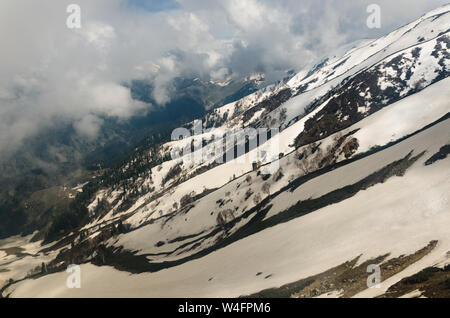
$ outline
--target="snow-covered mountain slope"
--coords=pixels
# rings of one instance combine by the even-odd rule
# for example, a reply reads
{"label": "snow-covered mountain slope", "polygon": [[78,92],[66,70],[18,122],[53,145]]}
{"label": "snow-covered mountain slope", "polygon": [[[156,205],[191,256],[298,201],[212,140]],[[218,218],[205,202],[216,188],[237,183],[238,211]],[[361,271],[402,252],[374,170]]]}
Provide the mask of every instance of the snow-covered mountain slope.
{"label": "snow-covered mountain slope", "polygon": [[[312,111],[290,127],[282,131],[278,139],[281,154],[292,151],[295,138],[298,136],[297,145],[309,144],[325,137],[352,124],[390,104],[424,88],[438,80],[448,76],[450,68],[448,33],[426,42],[409,48],[392,55],[348,80],[338,88],[327,92],[329,98],[315,107]],[[211,169],[217,157],[213,156],[208,161],[197,164],[192,162],[181,165],[180,171],[185,180],[193,177],[189,183],[180,182],[167,193],[166,198],[159,200],[167,203],[165,207],[160,206],[156,209],[145,208],[147,213],[159,217],[165,214],[175,204],[180,204],[181,198],[194,192],[197,196],[205,189],[214,189],[222,186],[235,177],[251,171],[253,163],[248,160],[245,164],[239,163],[235,160],[218,167]],[[236,117],[229,112],[237,105],[228,105],[216,111],[222,114],[230,114],[229,120],[225,124],[213,129],[209,132],[187,138],[181,142],[170,142],[162,146],[162,151],[165,156],[170,153],[175,146],[182,148],[191,143],[194,138],[201,138],[208,141],[215,135],[223,135],[226,129],[240,127],[244,121],[245,112]],[[179,165],[176,160],[170,160],[152,169],[151,177],[146,180],[142,180],[143,185],[154,187],[154,191],[141,197],[126,213],[136,210],[157,194],[166,191],[165,178],[170,171]],[[279,96],[287,91],[273,87],[273,91],[269,90],[253,94],[239,102],[243,105],[264,104],[273,97],[270,93],[280,90],[275,96]],[[308,92],[290,99],[278,108],[283,108],[285,104],[296,105],[306,99],[311,103],[311,97]],[[118,193],[113,191],[109,198],[109,202],[114,202]],[[213,141],[218,149],[222,140]],[[139,216],[141,223],[146,219]],[[205,123],[208,127],[209,116]],[[198,171],[207,171],[198,175]],[[258,111],[252,117],[257,117]],[[193,188],[192,184],[198,185]]]}
{"label": "snow-covered mountain slope", "polygon": [[[232,211],[232,219],[238,218],[250,211],[263,200],[304,175],[306,169],[313,171],[320,160],[316,157],[298,160],[299,154],[304,152],[309,146],[305,146],[281,159],[280,164],[280,171],[265,181],[263,176],[259,176],[257,171],[251,172],[227,184],[218,190],[196,201],[194,206],[190,208],[186,218],[161,219],[122,236],[114,245],[123,246],[130,250],[137,251],[141,254],[159,254],[177,249],[180,245],[187,244],[186,240],[177,241],[173,244],[168,244],[158,247],[157,242],[164,238],[169,242],[180,237],[192,237],[196,234],[203,233],[196,238],[203,236],[209,232],[214,232],[217,226],[218,215],[228,215],[227,211]],[[322,153],[322,159],[330,153],[329,146],[335,144],[339,135],[345,135],[351,132],[356,131],[348,140],[352,137],[358,140],[359,146],[352,156],[363,154],[376,145],[384,145],[392,141],[412,133],[428,124],[437,120],[445,115],[449,108],[450,92],[444,89],[450,85],[450,79],[446,79],[434,86],[393,105],[341,132],[322,141],[317,154]],[[317,197],[355,182],[367,175],[355,175],[350,182],[344,183],[352,175],[348,175],[321,187],[320,192],[309,190],[305,184],[298,189],[305,189],[304,196],[299,196],[296,192],[282,191],[280,195],[272,198],[268,205],[273,205],[277,202],[282,202],[284,206],[278,209],[274,205],[267,215],[277,214],[273,210],[282,211],[298,201]],[[369,174],[389,164],[394,158],[376,161],[377,167],[362,167],[357,172]],[[205,246],[198,240],[189,240],[196,243],[194,249],[190,244],[185,247],[189,255],[204,248],[209,246],[211,239],[205,241]],[[443,95],[428,106],[425,111],[417,111],[419,107],[427,100],[443,91]],[[219,173],[215,170],[226,170],[228,163],[205,173],[211,178],[226,172]],[[408,117],[408,123],[406,127],[392,125],[392,120]],[[132,216],[129,221],[145,219],[145,211]],[[246,223],[245,219],[232,228],[229,233],[236,231]],[[176,259],[187,256],[179,250],[175,253]],[[345,153],[336,158],[336,163],[345,160]],[[194,179],[194,184],[206,184],[206,180],[201,183]],[[289,194],[293,199],[287,200],[284,196]],[[169,257],[165,255],[164,260],[173,259],[173,255]],[[263,207],[253,213],[258,214]],[[328,174],[323,174],[324,178],[328,178]],[[223,234],[217,232],[217,237]]]}
{"label": "snow-covered mountain slope", "polygon": [[[286,223],[280,224],[240,240],[204,257],[162,271],[132,275],[107,267],[99,267],[88,264],[82,265],[81,270],[85,278],[83,288],[78,290],[64,288],[67,275],[63,273],[52,274],[34,281],[25,281],[12,287],[12,296],[63,296],[67,297],[103,295],[107,296],[166,297],[237,296],[253,293],[266,288],[278,286],[317,274],[363,254],[361,262],[388,253],[392,258],[416,252],[433,240],[439,240],[438,246],[424,260],[423,266],[435,265],[450,249],[448,230],[450,205],[448,199],[450,187],[448,182],[449,160],[444,160],[428,167],[423,164],[428,156],[421,156],[403,177],[397,176],[384,183],[376,185],[349,199]],[[322,191],[323,186],[337,182],[344,184],[353,180],[342,180],[343,176],[348,175],[356,179],[363,177],[368,171],[373,171],[387,162],[405,157],[412,148],[415,156],[426,149],[429,154],[436,152],[450,137],[447,120],[393,147],[344,167],[338,169],[318,180],[313,179],[308,190]]]}
{"label": "snow-covered mountain slope", "polygon": [[[11,254],[10,241],[5,249],[0,241],[0,280],[7,282],[2,295],[21,296],[207,296],[278,295],[280,286],[290,284],[288,296],[300,297],[325,295],[358,296],[378,296],[394,290],[396,295],[408,294],[401,280],[431,266],[443,267],[449,263],[450,239],[448,153],[450,141],[450,4],[434,11],[378,40],[366,41],[339,57],[330,58],[284,82],[267,87],[237,101],[214,110],[201,119],[187,124],[184,128],[194,130],[195,136],[154,145],[136,153],[118,169],[98,176],[82,188],[89,214],[84,224],[38,250],[25,257],[21,253]],[[279,133],[252,149],[249,139],[224,147],[222,136],[228,132],[233,138],[243,134],[242,129],[277,128]],[[83,289],[70,291],[65,285],[65,268],[72,263],[82,264]],[[367,262],[381,265],[383,272],[383,288],[375,292],[365,286]],[[175,159],[172,155],[199,142],[203,147],[193,152],[194,157],[207,149],[208,156],[196,161]],[[249,147],[244,155],[219,163],[225,152],[244,144]],[[332,281],[326,274],[332,269],[352,276],[351,283]],[[27,259],[34,267],[44,261],[46,270],[41,273],[34,271],[26,277],[21,269]],[[309,289],[293,287],[312,276],[319,286]],[[351,273],[344,271],[346,262],[353,264]],[[261,171],[268,167],[277,167],[268,174]],[[414,286],[426,293],[430,286]]]}
{"label": "snow-covered mountain slope", "polygon": [[[393,32],[387,36],[369,43],[363,45],[350,51],[342,57],[334,61],[330,61],[323,67],[314,72],[307,77],[300,80],[298,76],[293,78],[287,85],[294,89],[308,92],[307,98],[302,94],[298,97],[298,101],[293,100],[285,105],[286,110],[285,121],[280,125],[286,125],[292,119],[302,114],[305,109],[310,106],[311,100],[317,99],[325,95],[331,87],[335,87],[344,80],[364,70],[394,54],[403,50],[407,50],[421,42],[430,41],[443,33],[447,33],[450,28],[448,14],[449,16],[449,7],[444,7],[439,11],[437,11],[435,15],[427,16],[398,30]],[[274,113],[269,115],[270,120],[278,118],[280,110],[276,110]]]}

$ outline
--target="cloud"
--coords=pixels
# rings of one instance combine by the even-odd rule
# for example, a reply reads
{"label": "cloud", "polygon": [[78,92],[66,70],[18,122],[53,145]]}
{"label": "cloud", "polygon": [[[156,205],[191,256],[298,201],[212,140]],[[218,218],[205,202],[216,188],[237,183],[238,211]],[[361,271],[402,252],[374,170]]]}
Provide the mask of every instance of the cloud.
{"label": "cloud", "polygon": [[35,134],[41,129],[55,125],[56,120],[72,123],[78,134],[93,139],[103,123],[100,118],[113,117],[126,120],[153,106],[132,100],[129,89],[122,85],[134,79],[147,79],[153,82],[155,102],[163,105],[169,101],[173,90],[171,82],[177,76],[193,76],[222,81],[232,77],[243,77],[263,71],[269,81],[281,78],[288,69],[300,69],[313,63],[320,57],[329,54],[344,44],[362,38],[377,37],[416,18],[425,12],[446,2],[439,0],[416,0],[378,1],[382,9],[382,30],[371,30],[364,25],[367,17],[366,8],[373,1],[357,0],[342,1],[334,0],[286,0],[280,1],[258,0],[225,0],[209,1],[183,0],[164,2],[157,0],[78,0],[81,10],[82,29],[70,29],[66,28],[67,6],[73,2],[68,0],[51,0],[29,1],[1,0],[0,5],[0,35],[2,46],[0,65],[0,153],[11,153],[25,139]]}

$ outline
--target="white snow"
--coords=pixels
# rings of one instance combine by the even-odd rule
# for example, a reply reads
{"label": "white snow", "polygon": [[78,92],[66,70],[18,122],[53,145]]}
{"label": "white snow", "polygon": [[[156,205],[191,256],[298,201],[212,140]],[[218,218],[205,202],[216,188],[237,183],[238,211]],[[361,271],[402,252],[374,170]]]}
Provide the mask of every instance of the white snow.
{"label": "white snow", "polygon": [[[450,249],[449,159],[424,167],[423,162],[450,141],[449,119],[392,147],[310,180],[292,192],[283,192],[272,200],[266,219],[279,213],[300,201],[315,198],[360,180],[412,151],[416,154],[428,151],[403,177],[396,177],[358,193],[354,197],[252,235],[203,257],[159,272],[134,275],[107,267],[99,267],[89,264],[82,265],[82,289],[66,289],[67,273],[58,273],[18,283],[7,289],[15,297],[94,297],[98,296],[115,297],[233,297],[288,283],[320,273],[363,254],[359,262],[388,253],[392,257],[413,253],[427,245],[432,240],[439,240],[438,246],[428,255],[403,271],[383,282],[381,289],[367,289],[356,297],[379,296],[396,282],[428,266],[448,263],[447,253]],[[437,76],[438,60],[432,56],[438,34],[450,28],[450,4],[434,11],[378,40],[366,41],[339,57],[334,57],[305,79],[307,71],[303,70],[285,84],[273,85],[213,111],[213,115],[222,118],[227,113],[227,119],[222,125],[199,135],[209,141],[213,135],[223,135],[227,129],[245,127],[251,122],[274,123],[282,128],[280,134],[246,155],[208,170],[167,190],[172,183],[162,184],[164,178],[177,161],[170,160],[152,169],[151,179],[141,181],[155,186],[155,191],[140,197],[128,211],[114,214],[121,201],[104,217],[88,224],[90,238],[97,236],[102,225],[128,214],[126,221],[134,227],[153,219],[153,223],[108,241],[110,245],[136,251],[140,254],[156,254],[147,257],[153,262],[176,260],[193,254],[215,243],[220,233],[189,250],[191,245],[181,248],[186,241],[168,242],[176,238],[194,235],[191,241],[216,229],[218,213],[226,212],[237,218],[267,196],[263,187],[269,185],[269,192],[274,193],[304,173],[299,167],[291,144],[304,128],[305,122],[319,112],[328,102],[323,103],[303,118],[305,110],[347,79],[365,70],[377,68],[386,75],[377,82],[382,90],[395,86],[389,77],[406,79],[406,71],[411,70],[412,75],[400,96],[404,96],[416,85],[428,86]],[[358,154],[399,139],[441,118],[450,108],[450,77],[382,109],[341,132],[345,133],[359,129],[353,136],[359,141]],[[44,261],[52,259],[56,254],[40,255],[38,243],[29,243],[29,238],[15,238],[0,241],[0,248],[20,246],[33,256],[17,257],[0,251],[0,280],[0,286],[9,277],[19,279]],[[278,162],[284,177],[276,182],[274,176],[264,182],[252,169],[252,162],[263,152],[269,153],[272,148],[278,148],[272,159],[280,153],[289,154]],[[263,110],[256,111],[249,122],[243,122],[243,113],[286,88],[294,92],[304,84],[309,84],[306,91],[292,98],[268,114]],[[219,188],[198,200],[188,213],[171,215],[183,196]],[[93,212],[98,201],[105,198],[111,203],[121,196],[121,191],[108,189],[99,192],[88,208]],[[174,148],[189,145],[193,138],[165,143],[158,152],[162,157]],[[189,175],[213,162],[213,157],[204,163],[182,163],[183,175]],[[359,94],[367,101],[357,109],[361,114],[368,114],[373,93],[367,90]],[[399,55],[404,55],[399,72],[385,64]],[[332,144],[336,134],[320,141],[322,151]],[[415,63],[412,53],[413,45],[421,48],[419,63]],[[249,220],[244,218],[231,231],[235,231]],[[337,297],[340,291],[320,296]],[[152,196],[163,192],[162,196],[153,201]],[[165,255],[160,253],[173,251],[180,248],[176,253]],[[156,247],[158,241],[165,241],[165,245]],[[248,191],[254,192],[245,200]],[[82,185],[73,189],[80,191]],[[419,37],[425,40],[418,44]],[[161,218],[170,215],[172,219]]]}
{"label": "white snow", "polygon": [[[450,203],[447,196],[450,191],[450,173],[448,160],[439,161],[430,166],[422,165],[428,156],[424,156],[402,177],[395,177],[361,192],[349,199],[280,225],[270,228],[239,241],[199,259],[155,273],[132,275],[106,267],[96,267],[92,265],[82,265],[82,288],[78,290],[65,288],[66,273],[53,274],[36,280],[21,282],[11,288],[13,297],[36,296],[80,297],[109,296],[140,297],[232,297],[255,292],[266,288],[275,287],[320,273],[363,254],[361,261],[389,253],[391,258],[413,253],[427,245],[432,240],[439,240],[438,248],[428,256],[435,261],[450,249],[450,236],[447,228],[450,223]],[[447,121],[440,124],[380,153],[392,160],[409,149],[415,149],[415,154],[426,148],[430,155],[450,140],[450,133]],[[343,174],[339,173],[334,176],[330,173],[326,182],[335,184]],[[337,169],[358,172],[359,168],[350,165]],[[254,275],[258,272],[273,276],[267,279]],[[380,160],[379,156],[375,158],[368,157],[366,161]],[[436,199],[441,200],[440,204],[435,204]]]}

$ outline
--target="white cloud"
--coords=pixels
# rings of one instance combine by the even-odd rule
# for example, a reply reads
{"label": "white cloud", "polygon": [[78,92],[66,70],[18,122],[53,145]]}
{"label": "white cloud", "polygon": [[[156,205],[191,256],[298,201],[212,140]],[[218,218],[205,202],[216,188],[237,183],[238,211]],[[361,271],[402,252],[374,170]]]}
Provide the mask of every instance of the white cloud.
{"label": "white cloud", "polygon": [[127,0],[77,0],[81,8],[82,29],[67,29],[65,21],[67,17],[66,8],[73,1],[65,0],[21,0],[1,0],[0,5],[0,36],[2,43],[0,66],[0,152],[5,153],[15,149],[23,139],[36,133],[39,129],[53,125],[56,119],[72,122],[80,134],[93,137],[98,130],[102,116],[128,118],[151,106],[131,100],[130,90],[120,84],[138,78],[149,78],[155,83],[154,99],[162,105],[170,100],[172,78],[179,76],[198,76],[220,81],[232,76],[245,76],[264,71],[268,79],[279,79],[286,69],[300,68],[313,62],[320,56],[331,53],[342,44],[360,38],[378,36],[415,18],[426,11],[444,3],[445,0],[420,0],[378,1],[382,9],[383,29],[374,31],[365,28],[366,14],[365,6],[372,1],[303,0],[270,1],[266,0],[222,0],[212,1],[178,0],[180,8],[175,10],[151,12],[127,6]]}

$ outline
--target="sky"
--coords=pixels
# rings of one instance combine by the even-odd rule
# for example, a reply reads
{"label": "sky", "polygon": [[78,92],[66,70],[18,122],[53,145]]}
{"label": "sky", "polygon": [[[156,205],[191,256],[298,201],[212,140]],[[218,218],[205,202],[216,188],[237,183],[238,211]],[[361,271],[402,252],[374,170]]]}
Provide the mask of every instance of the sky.
{"label": "sky", "polygon": [[[154,85],[154,98],[160,106],[170,101],[173,91],[171,80],[176,77],[200,77],[208,80],[221,81],[231,78],[240,78],[261,72],[265,73],[268,81],[281,79],[286,71],[308,67],[348,43],[362,39],[377,38],[419,17],[428,11],[446,3],[450,0],[242,0],[94,0],[1,0],[0,5],[0,156],[14,152],[25,139],[58,122],[65,122],[73,126],[79,135],[88,138],[95,138],[106,116],[126,120],[132,116],[138,116],[155,106],[132,100],[129,89],[122,85],[134,79],[149,79]],[[381,9],[381,29],[369,29],[366,24],[368,4],[377,3]],[[81,28],[69,29],[66,24],[68,17],[67,6],[74,3],[81,8]]]}

